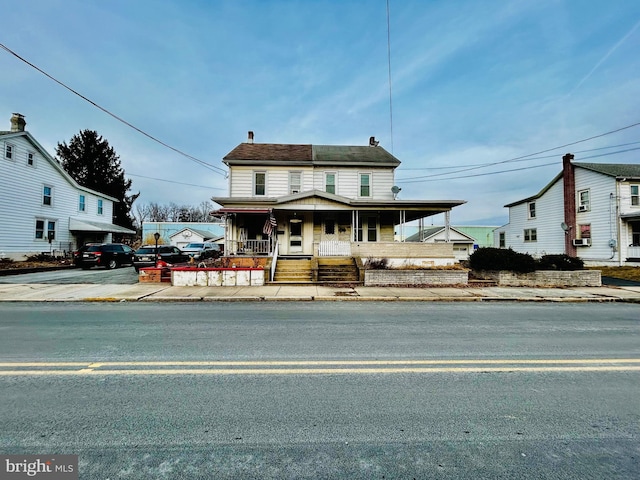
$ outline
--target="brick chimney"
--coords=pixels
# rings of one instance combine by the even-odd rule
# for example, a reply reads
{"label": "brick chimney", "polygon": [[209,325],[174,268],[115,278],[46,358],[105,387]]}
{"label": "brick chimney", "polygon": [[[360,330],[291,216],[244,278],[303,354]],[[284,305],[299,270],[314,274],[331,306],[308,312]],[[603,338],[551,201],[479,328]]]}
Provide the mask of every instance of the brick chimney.
{"label": "brick chimney", "polygon": [[565,232],[565,254],[572,257],[577,257],[577,251],[572,241],[576,236],[576,203],[575,180],[574,165],[570,162],[575,158],[573,154],[567,153],[563,158],[563,178],[564,200],[564,222],[569,229]]}
{"label": "brick chimney", "polygon": [[21,132],[25,130],[26,122],[23,115],[22,115],[18,113],[13,113],[13,114],[10,121],[11,121],[11,132]]}

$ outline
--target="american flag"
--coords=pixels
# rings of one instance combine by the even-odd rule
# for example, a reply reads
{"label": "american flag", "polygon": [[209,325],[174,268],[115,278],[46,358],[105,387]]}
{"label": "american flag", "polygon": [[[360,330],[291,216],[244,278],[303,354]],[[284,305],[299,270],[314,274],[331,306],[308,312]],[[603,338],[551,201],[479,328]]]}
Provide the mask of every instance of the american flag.
{"label": "american flag", "polygon": [[273,214],[269,214],[269,216],[266,220],[263,229],[263,233],[266,235],[271,236],[275,227],[277,227],[277,222]]}

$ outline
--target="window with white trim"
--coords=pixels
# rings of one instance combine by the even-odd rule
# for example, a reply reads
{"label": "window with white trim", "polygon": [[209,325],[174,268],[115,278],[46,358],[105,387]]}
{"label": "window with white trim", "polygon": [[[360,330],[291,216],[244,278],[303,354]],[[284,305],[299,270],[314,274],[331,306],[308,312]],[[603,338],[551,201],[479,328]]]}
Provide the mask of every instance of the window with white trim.
{"label": "window with white trim", "polygon": [[97,214],[99,215],[103,215],[103,201],[102,199],[98,199],[97,204]]}
{"label": "window with white trim", "polygon": [[630,187],[631,199],[631,205],[634,206],[640,206],[640,186],[638,185],[631,185]]}
{"label": "window with white trim", "polygon": [[37,219],[35,225],[35,239],[44,239],[44,235],[45,221],[43,220]]}
{"label": "window with white trim", "polygon": [[42,205],[52,206],[52,187],[48,186],[44,186],[43,189]]}
{"label": "window with white trim", "polygon": [[254,196],[266,196],[266,172],[254,172]]}
{"label": "window with white trim", "polygon": [[298,172],[289,172],[289,194],[295,194],[300,192],[302,187],[302,172],[296,171]]}
{"label": "window with white trim", "polygon": [[27,152],[27,165],[30,166],[34,166],[35,164],[35,154],[32,152]]}
{"label": "window with white trim", "polygon": [[536,242],[537,240],[537,229],[525,229],[524,232],[524,241],[527,242]]}
{"label": "window with white trim", "polygon": [[534,202],[529,202],[528,205],[528,218],[531,219],[535,219],[536,217],[536,203]]}
{"label": "window with white trim", "polygon": [[54,221],[48,221],[47,224],[47,240],[55,240],[56,228],[56,222]]}
{"label": "window with white trim", "polygon": [[325,190],[327,193],[336,194],[336,173],[334,172],[325,172]]}
{"label": "window with white trim", "polygon": [[6,159],[11,160],[15,157],[14,156],[15,148],[13,144],[7,143],[5,145],[5,150],[4,155]]}
{"label": "window with white trim", "polygon": [[585,212],[590,210],[590,191],[588,190],[582,190],[578,192],[578,212]]}
{"label": "window with white trim", "polygon": [[81,212],[85,212],[86,210],[86,196],[81,194],[80,196],[79,194],[79,201],[78,210]]}
{"label": "window with white trim", "polygon": [[359,197],[371,197],[371,173],[359,173]]}
{"label": "window with white trim", "polygon": [[506,246],[506,236],[505,232],[499,232],[499,247],[501,248],[505,248]]}

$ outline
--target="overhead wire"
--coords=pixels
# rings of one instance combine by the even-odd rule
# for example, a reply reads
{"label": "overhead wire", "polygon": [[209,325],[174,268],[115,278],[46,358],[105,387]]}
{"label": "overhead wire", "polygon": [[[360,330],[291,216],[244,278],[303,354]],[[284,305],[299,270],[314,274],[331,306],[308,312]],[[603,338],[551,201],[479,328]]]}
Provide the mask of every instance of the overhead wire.
{"label": "overhead wire", "polygon": [[446,176],[487,167],[497,165],[519,161],[531,157],[563,148],[586,142],[594,139],[599,138],[631,128],[638,126],[640,122],[636,122],[636,123],[622,127],[600,134],[583,139],[547,149],[502,161],[487,163],[480,166],[475,166],[454,171],[427,175],[412,178],[407,180],[399,179],[397,181],[409,181],[412,183],[419,179],[423,179]]}
{"label": "overhead wire", "polygon": [[148,138],[180,155],[185,157],[204,167],[214,171],[216,173],[226,176],[227,172],[223,169],[212,164],[206,162],[188,154],[166,143],[151,135],[115,114],[78,92],[19,55],[11,49],[0,43],[0,48],[4,50],[18,59],[36,70],[45,76],[110,116]]}
{"label": "overhead wire", "polygon": [[151,180],[163,182],[180,185],[196,187],[197,188],[201,188],[213,190],[226,190],[225,188],[217,187],[206,186],[194,184],[187,183],[164,179],[151,177],[132,173],[127,173],[128,176],[131,176]]}

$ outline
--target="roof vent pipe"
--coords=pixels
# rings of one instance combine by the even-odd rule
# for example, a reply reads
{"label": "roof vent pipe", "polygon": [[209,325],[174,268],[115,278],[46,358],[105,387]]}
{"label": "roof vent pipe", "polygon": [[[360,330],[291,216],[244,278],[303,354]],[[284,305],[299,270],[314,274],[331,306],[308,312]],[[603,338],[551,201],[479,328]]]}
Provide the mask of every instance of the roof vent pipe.
{"label": "roof vent pipe", "polygon": [[369,140],[369,146],[376,147],[374,146],[378,146],[379,142],[380,141],[376,141],[374,136],[371,136]]}
{"label": "roof vent pipe", "polygon": [[253,144],[254,142],[254,132],[252,131],[248,131],[248,143]]}

